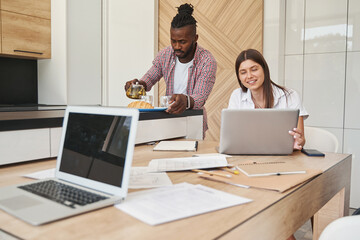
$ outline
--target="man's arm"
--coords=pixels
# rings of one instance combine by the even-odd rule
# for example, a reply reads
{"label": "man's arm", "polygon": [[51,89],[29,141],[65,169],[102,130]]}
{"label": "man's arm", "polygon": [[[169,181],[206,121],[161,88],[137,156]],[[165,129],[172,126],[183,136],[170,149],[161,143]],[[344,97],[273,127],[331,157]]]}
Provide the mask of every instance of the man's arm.
{"label": "man's arm", "polygon": [[141,81],[145,83],[146,87],[146,91],[150,91],[153,85],[155,85],[163,76],[163,68],[166,64],[165,63],[168,56],[167,57],[168,52],[165,48],[164,50],[160,51],[155,58],[152,63],[151,67],[140,80]]}
{"label": "man's arm", "polygon": [[163,53],[159,52],[155,59],[153,60],[153,64],[151,67],[140,80],[136,79],[131,80],[126,82],[125,87],[124,85],[125,91],[132,85],[130,84],[134,84],[137,82],[142,85],[143,85],[146,91],[150,91],[153,85],[154,85],[160,80],[163,75],[162,71],[163,57]]}
{"label": "man's arm", "polygon": [[200,109],[205,103],[207,99],[210,94],[215,83],[217,64],[215,58],[213,58],[213,56],[209,54],[208,58],[202,59],[202,60],[198,67],[199,67],[197,74],[195,78],[195,85],[193,89],[192,93],[189,94],[193,100],[193,108],[196,109]]}
{"label": "man's arm", "polygon": [[189,98],[190,106],[188,106],[188,99],[186,95],[182,94],[173,94],[170,103],[174,103],[167,109],[167,112],[174,114],[182,113],[187,107],[196,109],[200,109],[204,104],[210,94],[212,89],[215,82],[217,65],[216,61],[212,55],[207,52],[207,55],[202,57],[199,61],[196,67],[195,71],[196,76],[192,77],[190,84],[194,86],[191,93],[188,94]]}
{"label": "man's arm", "polygon": [[187,95],[181,94],[173,94],[169,102],[170,104],[170,105],[166,111],[167,112],[171,114],[179,114],[183,112],[187,109],[189,109],[193,108],[194,104],[194,101],[192,97]]}

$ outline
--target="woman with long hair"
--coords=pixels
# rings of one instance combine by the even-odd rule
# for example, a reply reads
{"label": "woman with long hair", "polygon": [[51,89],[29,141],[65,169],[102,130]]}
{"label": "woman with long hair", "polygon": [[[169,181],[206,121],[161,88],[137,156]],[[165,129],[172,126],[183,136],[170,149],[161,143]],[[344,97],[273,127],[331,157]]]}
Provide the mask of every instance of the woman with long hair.
{"label": "woman with long hair", "polygon": [[291,89],[278,85],[271,80],[268,66],[262,54],[254,49],[248,49],[241,52],[237,58],[235,64],[235,69],[240,88],[234,90],[230,98],[228,108],[231,109],[248,109],[269,108],[286,109],[284,108],[295,109],[299,109],[300,111],[297,128],[291,129],[288,133],[294,137],[294,149],[301,150],[305,143],[304,128],[304,121],[308,116],[308,114],[303,106],[300,98],[297,92]]}

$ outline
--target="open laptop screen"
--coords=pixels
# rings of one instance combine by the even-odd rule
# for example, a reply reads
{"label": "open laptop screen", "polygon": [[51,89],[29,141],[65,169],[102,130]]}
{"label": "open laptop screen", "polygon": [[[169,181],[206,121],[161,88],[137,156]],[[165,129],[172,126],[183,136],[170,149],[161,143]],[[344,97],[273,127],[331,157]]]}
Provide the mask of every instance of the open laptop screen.
{"label": "open laptop screen", "polygon": [[60,167],[59,171],[82,177],[112,185],[121,187],[122,183],[124,167],[129,138],[131,120],[131,116],[119,116],[81,113],[76,113],[70,112],[68,118],[67,126],[63,148]]}

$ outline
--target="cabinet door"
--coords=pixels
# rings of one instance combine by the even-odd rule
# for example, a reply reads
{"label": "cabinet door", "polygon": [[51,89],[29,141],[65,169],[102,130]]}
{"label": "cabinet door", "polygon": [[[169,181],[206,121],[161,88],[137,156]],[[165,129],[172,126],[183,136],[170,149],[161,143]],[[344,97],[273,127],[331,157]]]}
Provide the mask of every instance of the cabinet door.
{"label": "cabinet door", "polygon": [[60,128],[50,128],[50,156],[53,157],[57,157],[59,152],[61,138],[62,132],[62,127],[58,127]]}
{"label": "cabinet door", "polygon": [[0,132],[0,165],[19,162],[39,159],[48,158],[50,157],[50,143],[49,134],[50,136],[49,128],[42,129],[21,130],[11,131],[4,131]]}
{"label": "cabinet door", "polygon": [[51,0],[1,0],[1,3],[0,8],[3,10],[11,12],[18,13],[25,15],[35,16],[40,18],[51,19]]}
{"label": "cabinet door", "polygon": [[35,58],[51,58],[51,20],[24,15],[14,13],[1,10],[2,30],[2,54],[10,55],[14,55]]}

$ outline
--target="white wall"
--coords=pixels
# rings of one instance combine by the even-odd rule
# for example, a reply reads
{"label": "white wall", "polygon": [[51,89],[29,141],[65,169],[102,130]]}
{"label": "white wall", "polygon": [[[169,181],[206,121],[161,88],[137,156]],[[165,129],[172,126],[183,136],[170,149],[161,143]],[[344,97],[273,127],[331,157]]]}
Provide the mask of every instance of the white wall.
{"label": "white wall", "polygon": [[51,47],[52,55],[51,59],[41,60],[38,61],[38,99],[40,104],[57,104],[62,105],[67,104],[67,80],[66,43],[66,1],[62,0],[52,0],[51,3]]}
{"label": "white wall", "polygon": [[67,50],[67,95],[68,105],[101,105],[102,97],[102,11],[102,0],[67,0]]}
{"label": "white wall", "polygon": [[[155,24],[155,14],[157,6],[157,1],[131,0],[107,0],[105,6],[107,27],[104,34],[105,47],[104,56],[105,65],[104,68],[105,73],[104,94],[104,105],[113,106],[126,106],[132,101],[126,97],[124,89],[125,82],[137,78],[141,78],[150,67],[154,58],[155,38],[155,26],[157,26],[157,21]],[[154,94],[152,90],[149,94]]]}
{"label": "white wall", "polygon": [[[97,53],[85,54],[86,53],[71,54],[77,49],[69,46],[68,41],[72,32],[68,32],[67,25],[68,14],[67,7],[67,1],[61,0],[51,0],[52,21],[52,58],[47,60],[38,60],[39,103],[48,104],[96,104],[101,101],[102,105],[117,106],[126,106],[131,100],[126,97],[124,89],[125,82],[132,79],[141,77],[151,65],[156,47],[157,5],[157,0],[101,0],[103,15],[96,17],[102,28],[101,62],[94,58]],[[92,72],[91,65],[95,62],[101,65],[101,77],[97,82],[92,80],[91,84],[86,84],[88,74]],[[77,12],[80,20],[89,17],[86,6]],[[69,0],[72,2],[87,4],[85,0]],[[88,45],[85,38],[80,40],[84,42],[84,48]],[[92,23],[83,27],[89,27]],[[91,64],[85,64],[90,60]],[[154,94],[153,90],[148,94]]]}
{"label": "white wall", "polygon": [[285,23],[284,25],[285,17],[285,0],[264,0],[264,16],[263,39],[264,39],[263,46],[263,54],[268,64],[270,70],[270,76],[273,81],[280,84],[280,85],[284,85],[284,59]]}
{"label": "white wall", "polygon": [[[340,144],[340,152],[353,154],[351,191],[350,196],[350,207],[360,207],[360,161],[358,157],[360,153],[359,143],[360,131],[360,114],[358,110],[360,101],[360,73],[359,69],[360,55],[360,1],[354,0],[285,0],[285,21],[282,13],[278,13],[278,28],[282,29],[285,25],[285,44],[279,49],[284,48],[284,70],[285,86],[292,88],[300,93],[305,107],[311,116],[305,121],[305,125],[323,128],[335,134]],[[274,39],[264,34],[264,53],[273,51]],[[279,51],[278,65],[282,65],[281,49]],[[271,10],[274,6],[265,5],[265,13]],[[264,32],[270,30],[265,28]]]}

